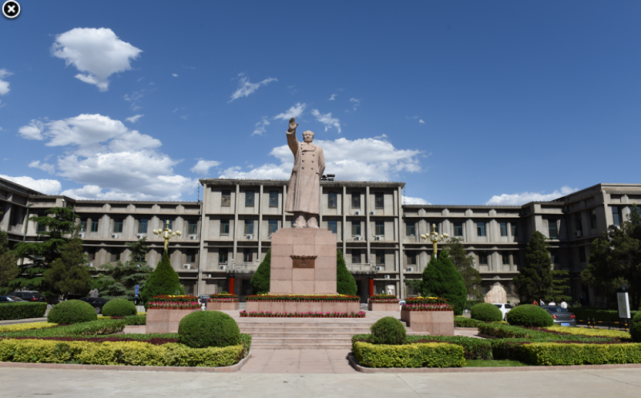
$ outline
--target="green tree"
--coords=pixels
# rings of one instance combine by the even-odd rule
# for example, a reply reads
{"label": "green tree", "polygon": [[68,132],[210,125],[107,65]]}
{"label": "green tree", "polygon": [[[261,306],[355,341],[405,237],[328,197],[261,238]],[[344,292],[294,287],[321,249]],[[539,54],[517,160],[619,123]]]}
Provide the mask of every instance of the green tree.
{"label": "green tree", "polygon": [[467,253],[462,243],[462,239],[454,237],[449,239],[447,248],[451,260],[463,279],[470,300],[479,300],[483,298],[482,285],[482,278],[478,270],[474,269],[474,258]]}
{"label": "green tree", "polygon": [[43,275],[52,265],[53,261],[61,256],[62,248],[70,239],[79,227],[74,224],[77,216],[71,207],[56,207],[47,211],[48,215],[30,217],[29,220],[37,222],[40,226],[45,227],[42,231],[38,232],[37,240],[32,242],[22,242],[17,245],[15,250],[18,258],[24,259],[21,267],[21,275],[10,283],[12,288],[20,288],[35,289],[41,291],[45,297],[52,297],[56,295],[54,288],[45,281]]}
{"label": "green tree", "polygon": [[563,276],[567,275],[567,271],[556,271],[552,269],[552,264],[550,255],[548,248],[547,238],[537,230],[533,234],[526,248],[525,266],[521,268],[519,275],[513,278],[522,303],[530,303],[535,300],[543,299],[547,301],[551,299],[564,298],[569,298],[563,294],[569,289],[564,283],[568,280]]}
{"label": "green tree", "polygon": [[357,291],[357,287],[356,282],[354,278],[347,268],[341,250],[337,250],[337,291],[339,294],[352,295],[356,295]]}
{"label": "green tree", "polygon": [[106,263],[99,268],[105,272],[98,277],[92,280],[91,287],[98,289],[100,296],[110,299],[125,299],[133,302],[135,295],[135,285],[139,285],[141,292],[147,280],[154,270],[144,261],[149,249],[146,245],[146,237],[143,238],[135,242],[126,243],[130,250],[130,255],[129,260],[124,263],[120,261],[114,264]]}
{"label": "green tree", "polygon": [[429,263],[423,272],[422,279],[422,289],[424,297],[437,296],[446,299],[449,304],[453,305],[455,314],[459,315],[463,313],[467,299],[467,292],[464,281],[461,275],[457,270],[449,256],[448,249],[443,249],[437,257],[432,256]]}
{"label": "green tree", "polygon": [[264,294],[269,293],[270,289],[271,266],[270,263],[271,253],[270,249],[265,256],[264,260],[260,264],[250,281],[251,288],[254,294]]}
{"label": "green tree", "polygon": [[582,282],[598,287],[607,302],[614,302],[616,291],[624,285],[628,286],[632,308],[638,308],[641,301],[641,220],[638,209],[635,204],[627,221],[623,222],[620,228],[612,226],[591,244],[591,251],[587,267],[581,274]]}
{"label": "green tree", "polygon": [[162,259],[158,264],[156,268],[148,278],[142,291],[141,298],[145,306],[154,297],[160,295],[171,295],[184,294],[184,289],[181,287],[178,275],[171,265],[168,254],[165,250],[163,254]]}
{"label": "green tree", "polygon": [[84,296],[89,292],[90,288],[89,284],[91,277],[87,265],[88,262],[83,250],[82,242],[79,238],[75,238],[65,244],[62,248],[61,256],[53,261],[50,268],[44,272],[44,278],[50,289],[49,292],[62,296],[65,301],[70,296]]}
{"label": "green tree", "polygon": [[14,252],[9,249],[8,235],[5,231],[0,231],[0,294],[7,294],[11,289],[9,282],[13,281],[20,273],[20,269],[17,263],[17,258]]}

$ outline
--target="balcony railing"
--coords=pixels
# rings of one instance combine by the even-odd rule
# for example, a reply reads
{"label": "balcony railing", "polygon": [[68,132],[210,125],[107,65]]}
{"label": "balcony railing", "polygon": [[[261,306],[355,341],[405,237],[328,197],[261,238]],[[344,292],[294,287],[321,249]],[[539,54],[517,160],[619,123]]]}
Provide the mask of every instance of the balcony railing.
{"label": "balcony railing", "polygon": [[376,268],[373,264],[365,263],[352,263],[350,264],[346,264],[348,269],[351,273],[360,274],[376,274]]}

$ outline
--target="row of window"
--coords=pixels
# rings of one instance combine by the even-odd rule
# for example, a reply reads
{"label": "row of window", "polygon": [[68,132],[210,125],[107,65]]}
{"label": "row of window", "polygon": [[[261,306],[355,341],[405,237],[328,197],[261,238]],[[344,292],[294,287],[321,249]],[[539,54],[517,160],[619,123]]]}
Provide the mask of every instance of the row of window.
{"label": "row of window", "polygon": [[[256,191],[245,191],[245,207],[254,207],[255,203]],[[337,208],[338,199],[338,193],[334,192],[328,192],[328,206],[331,210]],[[231,191],[222,191],[221,202],[221,207],[231,207]],[[278,208],[278,199],[279,191],[271,191],[268,193],[269,197],[269,207]],[[355,209],[361,209],[361,193],[352,193],[351,198],[351,207]],[[384,193],[375,193],[375,209],[384,209]]]}
{"label": "row of window", "polygon": [[[114,219],[112,231],[114,233],[123,233],[124,219],[120,218],[118,219]],[[193,235],[197,234],[197,224],[198,224],[196,220],[187,220],[187,234]],[[147,233],[148,229],[149,219],[138,219],[138,233]],[[99,224],[99,220],[91,220],[89,227],[91,232],[98,232]],[[80,232],[87,232],[89,220],[81,220]],[[172,229],[173,224],[173,220],[169,220],[169,229]],[[163,224],[163,229],[166,224]]]}
{"label": "row of window", "polygon": [[[186,259],[186,263],[192,264],[196,262],[197,249],[189,249],[185,251]],[[110,262],[115,262],[121,259],[121,256],[124,250],[116,249],[110,249],[109,252],[109,256]],[[91,251],[91,250],[86,253],[90,261],[96,261],[97,251]],[[139,261],[145,261],[144,257],[139,259]]]}
{"label": "row of window", "polygon": [[[557,220],[551,218],[548,222],[548,230],[550,239],[558,239],[559,233],[557,224]],[[577,212],[574,216],[576,236],[581,236],[583,232],[582,212]],[[590,210],[590,229],[597,229],[597,208]],[[620,226],[620,219],[617,207],[612,207],[614,221],[614,225]]]}
{"label": "row of window", "polygon": [[[499,222],[500,232],[500,236],[504,237],[508,237],[508,229],[512,229],[511,230],[511,236],[516,237],[518,232],[517,225],[513,223],[510,223],[508,228],[508,222]],[[477,236],[482,237],[487,236],[487,222],[475,222],[476,226]],[[462,222],[453,222],[453,236],[458,237],[462,237],[463,233],[464,223]],[[416,232],[416,224],[406,224],[406,236],[415,236]],[[438,223],[435,226],[435,232],[440,233],[440,229]]]}

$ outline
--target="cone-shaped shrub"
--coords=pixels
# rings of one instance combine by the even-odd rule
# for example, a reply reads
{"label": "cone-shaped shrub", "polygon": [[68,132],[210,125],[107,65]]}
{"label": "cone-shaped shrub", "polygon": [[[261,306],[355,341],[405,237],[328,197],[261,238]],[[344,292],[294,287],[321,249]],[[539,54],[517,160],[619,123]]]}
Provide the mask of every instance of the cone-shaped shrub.
{"label": "cone-shaped shrub", "polygon": [[72,324],[92,321],[97,320],[97,315],[94,307],[84,301],[76,300],[68,300],[55,305],[49,312],[47,316],[47,321],[52,323],[63,324]]}
{"label": "cone-shaped shrub", "polygon": [[633,341],[641,343],[641,311],[638,311],[635,315],[632,320],[630,331],[631,336]]}
{"label": "cone-shaped shrub", "polygon": [[270,249],[266,254],[264,259],[259,266],[250,281],[250,286],[251,284],[253,294],[264,294],[269,293],[270,289],[270,283],[271,267],[270,263],[271,251]]}
{"label": "cone-shaped shrub", "polygon": [[370,329],[372,336],[371,342],[374,344],[400,345],[405,343],[406,335],[406,328],[399,320],[393,317],[385,317],[380,319],[371,326]]}
{"label": "cone-shaped shrub", "polygon": [[513,325],[531,327],[545,327],[552,326],[554,323],[553,317],[544,309],[538,306],[528,304],[520,305],[512,309],[507,313],[506,318],[509,324]]}
{"label": "cone-shaped shrub", "polygon": [[341,251],[339,249],[337,252],[337,291],[339,294],[350,295],[356,295],[357,291],[357,287],[356,282],[354,278],[347,268],[346,264]]}
{"label": "cone-shaped shrub", "polygon": [[494,305],[490,303],[481,303],[473,306],[471,310],[471,318],[482,321],[489,322],[502,321],[503,315],[499,308]]}
{"label": "cone-shaped shrub", "polygon": [[123,317],[133,315],[137,315],[137,311],[135,305],[131,302],[125,299],[116,299],[108,301],[103,307],[102,312],[103,316],[108,316]]}
{"label": "cone-shaped shrub", "polygon": [[145,283],[141,296],[142,300],[145,305],[154,297],[160,295],[175,295],[182,294],[184,291],[180,284],[179,277],[178,275],[171,265],[166,250],[163,254],[162,259],[154,271],[149,277]]}
{"label": "cone-shaped shrub", "polygon": [[454,306],[454,313],[458,315],[462,314],[467,300],[467,291],[462,277],[452,262],[446,249],[439,253],[438,258],[432,257],[430,262],[423,272],[422,279],[423,296],[437,296],[446,299],[449,304]]}
{"label": "cone-shaped shrub", "polygon": [[224,347],[241,344],[240,330],[235,320],[230,316],[224,313],[217,311],[197,311],[186,316],[180,321],[178,331],[180,342],[181,343],[193,348],[220,347]]}

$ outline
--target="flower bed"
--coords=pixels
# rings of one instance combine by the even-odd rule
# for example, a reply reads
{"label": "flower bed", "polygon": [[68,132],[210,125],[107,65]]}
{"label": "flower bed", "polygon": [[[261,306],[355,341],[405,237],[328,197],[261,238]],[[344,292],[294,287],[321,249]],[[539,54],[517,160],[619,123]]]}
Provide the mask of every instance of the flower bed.
{"label": "flower bed", "polygon": [[398,304],[399,300],[396,296],[390,295],[380,294],[382,295],[374,295],[369,297],[369,303],[394,303]]}
{"label": "flower bed", "polygon": [[161,295],[153,298],[147,305],[147,309],[158,310],[158,309],[167,310],[182,310],[197,309],[201,307],[197,297],[190,295]]}
{"label": "flower bed", "polygon": [[288,301],[303,302],[360,302],[360,296],[343,295],[339,294],[333,295],[280,295],[265,294],[263,295],[251,295],[246,297],[246,302],[257,301],[288,302]]}
{"label": "flower bed", "polygon": [[208,303],[215,302],[221,302],[225,303],[234,302],[238,302],[239,300],[238,296],[234,294],[224,293],[219,293],[217,294],[212,294],[208,300],[207,299]]}
{"label": "flower bed", "polygon": [[357,313],[322,312],[303,312],[299,313],[297,312],[293,313],[283,312],[254,312],[240,311],[240,317],[267,317],[290,318],[365,318],[366,314],[363,310]]}
{"label": "flower bed", "polygon": [[443,298],[437,297],[427,297],[417,296],[419,297],[415,297],[407,298],[406,301],[407,304],[447,304],[447,300]]}
{"label": "flower bed", "polygon": [[453,311],[453,306],[448,304],[440,303],[439,304],[435,303],[431,303],[427,304],[403,304],[401,310],[404,311]]}

